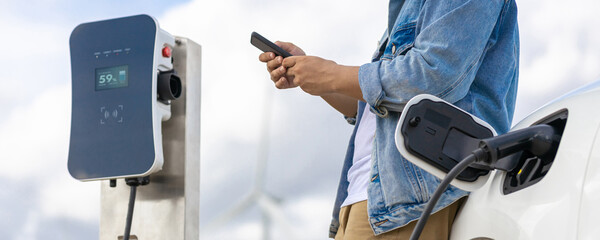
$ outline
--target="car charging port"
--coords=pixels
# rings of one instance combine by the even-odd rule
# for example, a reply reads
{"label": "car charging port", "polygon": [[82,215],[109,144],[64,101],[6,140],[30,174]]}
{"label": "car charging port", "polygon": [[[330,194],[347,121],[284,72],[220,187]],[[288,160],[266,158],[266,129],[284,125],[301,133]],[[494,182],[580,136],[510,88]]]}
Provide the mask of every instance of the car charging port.
{"label": "car charging port", "polygon": [[510,162],[512,164],[498,164],[501,165],[511,166],[509,167],[501,167],[506,173],[502,190],[505,195],[511,194],[536,184],[544,178],[551,168],[557,153],[560,141],[566,126],[568,115],[568,111],[563,109],[533,124],[533,126],[540,125],[547,125],[552,127],[555,132],[554,140],[550,150],[546,154],[538,155],[531,151],[525,151],[502,160],[500,161],[506,163]]}
{"label": "car charging port", "polygon": [[168,103],[170,100],[174,100],[180,97],[182,92],[182,85],[181,80],[176,74],[175,70],[170,70],[168,71],[160,71],[158,75],[157,85],[158,97],[161,101]]}

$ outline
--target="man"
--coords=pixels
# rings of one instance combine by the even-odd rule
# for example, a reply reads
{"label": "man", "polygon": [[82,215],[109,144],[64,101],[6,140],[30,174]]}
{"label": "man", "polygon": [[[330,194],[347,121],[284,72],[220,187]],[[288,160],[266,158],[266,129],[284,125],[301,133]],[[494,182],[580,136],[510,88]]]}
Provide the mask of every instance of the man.
{"label": "man", "polygon": [[[264,53],[259,56],[260,61],[267,63],[267,68],[276,87],[280,89],[298,87],[310,94],[320,96],[333,107],[356,124],[348,149],[342,173],[329,236],[338,239],[407,239],[426,204],[438,185],[440,180],[408,162],[397,151],[394,141],[395,127],[405,103],[414,96],[423,93],[428,93],[439,97],[490,123],[498,133],[507,132],[511,124],[517,88],[519,48],[516,3],[512,0],[389,0],[388,29],[384,34],[371,62],[360,66],[341,66],[332,61],[313,56],[308,56],[299,48],[291,43],[279,42],[275,43],[295,56],[283,59],[271,53]],[[451,186],[445,191],[423,232],[422,239],[448,239],[452,223],[461,201],[468,193]]]}

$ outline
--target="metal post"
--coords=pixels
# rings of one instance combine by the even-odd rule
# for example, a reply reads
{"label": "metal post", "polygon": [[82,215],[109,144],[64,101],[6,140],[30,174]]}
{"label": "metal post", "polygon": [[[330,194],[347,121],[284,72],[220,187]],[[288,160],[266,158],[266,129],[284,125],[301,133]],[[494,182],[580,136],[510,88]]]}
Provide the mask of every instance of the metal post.
{"label": "metal post", "polygon": [[[164,156],[165,160],[163,168],[160,172],[150,175],[150,184],[138,187],[131,232],[131,240],[161,240],[165,239],[182,240],[199,240],[200,143],[200,107],[201,85],[201,46],[186,38],[176,37],[176,45],[173,50],[173,62],[175,70],[182,80],[183,92],[180,98],[172,102],[171,108],[172,116],[162,127]],[[117,240],[122,239],[125,225],[129,188],[123,180],[119,180],[115,188],[111,188],[108,181],[104,181],[101,186],[100,240]]]}

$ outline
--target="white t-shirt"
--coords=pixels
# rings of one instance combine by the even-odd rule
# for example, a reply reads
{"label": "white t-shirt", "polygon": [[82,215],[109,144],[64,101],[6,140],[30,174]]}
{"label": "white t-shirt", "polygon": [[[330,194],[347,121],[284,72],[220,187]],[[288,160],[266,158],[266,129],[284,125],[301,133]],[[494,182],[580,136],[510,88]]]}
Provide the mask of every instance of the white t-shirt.
{"label": "white t-shirt", "polygon": [[358,127],[354,142],[353,164],[348,171],[347,179],[349,182],[348,191],[348,195],[341,206],[347,206],[367,199],[367,187],[369,182],[369,178],[371,165],[371,157],[372,149],[376,126],[376,116],[370,111],[368,105],[365,108]]}

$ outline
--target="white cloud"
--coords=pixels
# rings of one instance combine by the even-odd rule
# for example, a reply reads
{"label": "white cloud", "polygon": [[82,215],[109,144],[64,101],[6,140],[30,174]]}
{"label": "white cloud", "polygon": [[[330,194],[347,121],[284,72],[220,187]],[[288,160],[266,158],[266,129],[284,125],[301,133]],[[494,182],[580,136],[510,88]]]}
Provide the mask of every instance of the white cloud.
{"label": "white cloud", "polygon": [[[329,230],[329,226],[331,222],[331,216],[333,208],[332,205],[333,204],[332,199],[327,196],[319,196],[309,195],[305,197],[289,203],[286,209],[286,213],[288,213],[292,222],[298,231],[296,233],[297,239],[324,239],[328,236]],[[305,231],[306,229],[310,229],[310,231]]]}
{"label": "white cloud", "polygon": [[33,99],[31,104],[17,106],[0,127],[0,151],[8,162],[7,166],[0,169],[0,175],[15,179],[35,178],[66,173],[66,159],[68,148],[70,113],[70,89],[66,86],[58,86],[48,90]]}
{"label": "white cloud", "polygon": [[[7,13],[0,16],[1,27],[5,37],[0,38],[0,44],[3,56],[0,60],[0,65],[5,66],[2,76],[0,94],[1,110],[9,110],[18,105],[29,103],[39,93],[58,84],[67,84],[70,73],[68,62],[68,51],[69,26],[62,26],[41,21],[37,22],[27,21],[13,14]],[[59,104],[53,109],[62,108]]]}
{"label": "white cloud", "polygon": [[[84,222],[95,224],[99,224],[100,209],[100,182],[90,182],[83,183],[75,180],[66,174],[54,174],[53,178],[44,180],[44,182],[41,186],[41,192],[39,196],[44,201],[40,201],[40,210],[43,215],[48,218],[69,218]],[[70,226],[65,226],[66,230]]]}
{"label": "white cloud", "polygon": [[28,211],[24,214],[27,214],[27,219],[25,223],[22,227],[22,229],[18,229],[18,230],[21,234],[17,235],[16,240],[22,240],[35,239],[35,237],[39,224],[40,214],[35,212],[36,211]]}
{"label": "white cloud", "polygon": [[[280,213],[286,220],[282,221],[275,219],[270,220],[271,239],[296,239],[300,240],[327,239],[332,209],[330,196],[319,194],[320,195],[308,194],[288,201],[284,201],[279,208]],[[261,239],[262,235],[262,216],[259,211],[257,205],[253,205],[244,212],[237,216],[226,226],[216,229],[203,229],[201,239],[221,239],[234,240]]]}
{"label": "white cloud", "polygon": [[206,235],[202,235],[201,238],[203,239],[226,240],[240,240],[255,239],[259,239],[261,235],[261,224],[258,222],[247,222],[236,226],[226,231],[222,231],[212,234]]}
{"label": "white cloud", "polygon": [[9,117],[0,128],[0,149],[6,162],[4,167],[0,168],[0,176],[14,183],[24,182],[35,182],[35,192],[19,192],[22,199],[35,196],[39,197],[33,202],[38,204],[29,209],[30,213],[25,226],[27,231],[35,233],[36,227],[43,219],[64,217],[97,224],[99,216],[99,185],[91,183],[81,183],[71,178],[67,170],[67,161],[70,127],[70,86],[56,86],[45,91],[27,104],[16,107]]}
{"label": "white cloud", "polygon": [[549,101],[567,92],[590,82],[598,80],[600,76],[600,46],[596,43],[600,42],[600,33],[594,26],[600,25],[600,17],[597,13],[597,9],[600,9],[600,2],[592,0],[581,0],[568,2],[553,0],[551,1],[518,1],[521,39],[521,63],[517,107],[515,115],[515,123],[537,108]]}

